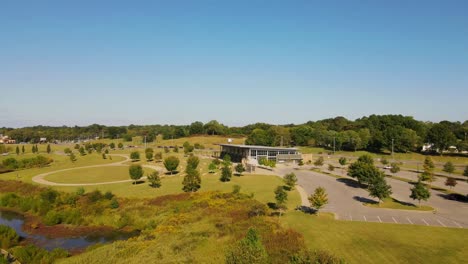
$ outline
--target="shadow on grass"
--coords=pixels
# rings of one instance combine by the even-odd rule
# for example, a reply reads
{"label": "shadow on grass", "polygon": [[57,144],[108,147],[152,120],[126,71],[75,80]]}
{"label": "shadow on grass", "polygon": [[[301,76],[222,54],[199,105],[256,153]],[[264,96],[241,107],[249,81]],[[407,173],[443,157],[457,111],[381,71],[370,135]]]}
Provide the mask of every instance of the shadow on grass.
{"label": "shadow on grass", "polygon": [[178,174],[180,172],[178,171],[174,171],[170,172],[165,172],[165,175],[169,175],[169,176]]}
{"label": "shadow on grass", "polygon": [[464,195],[456,193],[451,193],[453,194],[436,194],[439,196],[445,199],[449,200],[456,201],[464,203],[468,203],[468,196],[464,196]]}
{"label": "shadow on grass", "polygon": [[317,210],[313,208],[306,206],[297,206],[295,209],[295,210],[300,211],[307,214],[316,214],[317,212]]}
{"label": "shadow on grass", "polygon": [[353,199],[362,203],[371,204],[378,204],[378,202],[374,200],[367,198],[359,196],[354,196]]}
{"label": "shadow on grass", "polygon": [[143,180],[139,180],[135,182],[133,182],[131,183],[135,185],[136,184],[137,185],[145,183],[145,181]]}
{"label": "shadow on grass", "polygon": [[355,188],[360,188],[362,187],[361,184],[360,184],[356,181],[352,179],[344,178],[338,178],[336,181],[343,183],[347,186]]}

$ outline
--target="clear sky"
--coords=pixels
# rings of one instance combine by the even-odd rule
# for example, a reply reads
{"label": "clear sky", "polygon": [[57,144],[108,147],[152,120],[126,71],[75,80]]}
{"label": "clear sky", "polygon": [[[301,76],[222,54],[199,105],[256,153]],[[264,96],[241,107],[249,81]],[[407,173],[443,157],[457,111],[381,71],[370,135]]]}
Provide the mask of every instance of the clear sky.
{"label": "clear sky", "polygon": [[0,126],[59,125],[85,125],[96,123],[111,125],[148,124],[186,124],[198,120],[204,122],[215,119],[228,125],[242,125],[255,122],[284,123],[301,123],[340,115],[352,119],[372,114],[402,114],[429,121],[452,120],[468,120],[468,1],[423,1],[411,0],[373,1],[271,1],[203,1],[199,0],[167,1],[46,1],[2,0],[0,7]]}

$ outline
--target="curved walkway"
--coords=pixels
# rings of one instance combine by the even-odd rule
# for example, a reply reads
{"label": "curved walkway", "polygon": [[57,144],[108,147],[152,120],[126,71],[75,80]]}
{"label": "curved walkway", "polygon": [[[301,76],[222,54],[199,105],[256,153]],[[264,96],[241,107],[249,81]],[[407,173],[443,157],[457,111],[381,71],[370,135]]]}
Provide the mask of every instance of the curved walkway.
{"label": "curved walkway", "polygon": [[[111,156],[117,156],[124,157],[125,160],[113,163],[107,164],[103,164],[86,166],[64,169],[58,170],[40,174],[33,177],[32,180],[33,182],[45,185],[56,186],[90,186],[99,185],[112,184],[129,182],[134,181],[131,179],[127,180],[115,181],[104,182],[94,183],[58,183],[49,181],[45,179],[46,176],[57,173],[61,172],[74,170],[79,169],[92,168],[105,167],[128,166],[123,163],[130,161],[129,155],[115,154],[111,154]],[[142,165],[142,167],[148,168],[156,170],[161,170],[161,168],[156,166],[150,165]],[[142,179],[146,179],[146,177],[142,177]]]}

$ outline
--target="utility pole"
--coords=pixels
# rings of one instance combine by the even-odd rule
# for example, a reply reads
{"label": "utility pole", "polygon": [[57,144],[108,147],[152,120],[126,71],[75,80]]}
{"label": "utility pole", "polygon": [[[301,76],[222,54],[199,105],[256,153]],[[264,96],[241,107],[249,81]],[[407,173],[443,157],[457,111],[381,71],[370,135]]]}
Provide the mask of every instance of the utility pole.
{"label": "utility pole", "polygon": [[145,151],[147,147],[147,145],[146,136],[145,134],[144,140],[145,146]]}

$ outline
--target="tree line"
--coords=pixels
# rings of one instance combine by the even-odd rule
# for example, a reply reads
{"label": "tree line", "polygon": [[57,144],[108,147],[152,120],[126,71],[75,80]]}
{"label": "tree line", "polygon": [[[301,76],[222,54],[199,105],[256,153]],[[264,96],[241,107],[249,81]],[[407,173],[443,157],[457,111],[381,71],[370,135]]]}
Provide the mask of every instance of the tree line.
{"label": "tree line", "polygon": [[56,127],[40,126],[20,128],[1,128],[0,133],[6,134],[20,142],[38,142],[41,137],[46,137],[49,141],[56,140],[62,141],[101,137],[114,139],[119,137],[130,142],[134,136],[146,137],[147,142],[153,142],[158,135],[162,135],[163,139],[179,138],[196,135],[219,135],[235,137],[247,137],[246,144],[272,146],[308,146],[350,151],[365,150],[375,152],[388,151],[403,152],[420,151],[425,143],[432,143],[432,151],[444,151],[455,145],[459,151],[468,151],[467,135],[468,131],[468,120],[461,122],[442,121],[438,123],[419,121],[410,116],[396,115],[371,115],[354,120],[349,120],[343,117],[339,117],[307,122],[303,124],[295,124],[275,125],[263,123],[250,124],[242,127],[229,127],[214,120],[205,123],[198,121],[194,122],[189,125],[140,125],[118,126],[106,126],[95,124],[84,127]]}

